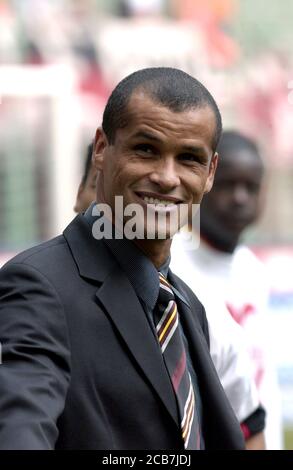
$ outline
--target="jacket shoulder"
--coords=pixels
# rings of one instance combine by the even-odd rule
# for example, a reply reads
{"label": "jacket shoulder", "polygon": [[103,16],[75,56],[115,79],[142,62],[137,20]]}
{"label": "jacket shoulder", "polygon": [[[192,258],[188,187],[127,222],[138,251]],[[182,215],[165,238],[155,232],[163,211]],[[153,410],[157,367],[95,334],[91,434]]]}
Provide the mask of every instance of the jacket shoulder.
{"label": "jacket shoulder", "polygon": [[48,241],[42,243],[31,248],[27,249],[10,259],[3,267],[6,266],[17,263],[33,264],[37,260],[48,256],[59,247],[65,244],[66,242],[62,234]]}

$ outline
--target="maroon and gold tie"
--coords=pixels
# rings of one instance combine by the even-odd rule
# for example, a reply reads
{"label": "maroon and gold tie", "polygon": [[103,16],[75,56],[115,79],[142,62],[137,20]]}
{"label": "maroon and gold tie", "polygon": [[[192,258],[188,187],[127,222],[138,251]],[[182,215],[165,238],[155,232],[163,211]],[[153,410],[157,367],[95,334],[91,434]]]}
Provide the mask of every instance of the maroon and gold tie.
{"label": "maroon and gold tie", "polygon": [[185,350],[182,336],[178,327],[178,312],[174,294],[166,278],[159,272],[160,287],[158,300],[154,315],[157,335],[167,370],[171,380],[176,397],[180,419],[182,437],[185,449],[193,450],[200,449],[200,435],[195,403],[195,398],[194,391],[190,375],[187,368]]}

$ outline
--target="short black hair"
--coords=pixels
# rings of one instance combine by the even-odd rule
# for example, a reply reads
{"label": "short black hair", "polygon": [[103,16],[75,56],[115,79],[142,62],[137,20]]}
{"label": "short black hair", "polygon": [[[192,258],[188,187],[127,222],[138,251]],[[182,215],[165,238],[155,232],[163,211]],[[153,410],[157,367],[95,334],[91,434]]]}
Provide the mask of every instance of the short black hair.
{"label": "short black hair", "polygon": [[155,67],[139,70],[125,77],[115,88],[109,98],[105,108],[103,116],[102,127],[106,135],[110,145],[114,143],[115,139],[116,131],[126,126],[128,122],[127,115],[127,106],[130,98],[135,90],[142,89],[155,101],[167,107],[174,112],[181,112],[193,108],[210,107],[215,116],[216,127],[212,143],[213,152],[216,150],[222,131],[222,121],[219,109],[213,97],[203,84],[193,77],[179,69],[167,67]]}
{"label": "short black hair", "polygon": [[225,130],[222,134],[218,146],[218,150],[220,157],[221,162],[221,156],[226,157],[224,156],[235,152],[241,150],[247,150],[253,154],[263,163],[261,158],[259,149],[256,142],[252,139],[247,136],[236,130]]}
{"label": "short black hair", "polygon": [[84,169],[84,171],[81,183],[84,185],[85,184],[89,174],[91,168],[92,162],[93,144],[94,146],[93,141],[92,143],[88,145],[87,149],[86,158]]}

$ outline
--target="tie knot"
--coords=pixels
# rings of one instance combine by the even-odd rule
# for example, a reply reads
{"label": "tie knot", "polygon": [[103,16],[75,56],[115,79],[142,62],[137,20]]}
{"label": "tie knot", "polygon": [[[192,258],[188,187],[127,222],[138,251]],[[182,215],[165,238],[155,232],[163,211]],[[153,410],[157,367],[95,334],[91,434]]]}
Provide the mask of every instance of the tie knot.
{"label": "tie knot", "polygon": [[168,304],[171,300],[175,300],[175,297],[172,289],[169,283],[163,274],[159,272],[159,278],[160,286],[158,299],[158,303],[160,303],[164,305]]}

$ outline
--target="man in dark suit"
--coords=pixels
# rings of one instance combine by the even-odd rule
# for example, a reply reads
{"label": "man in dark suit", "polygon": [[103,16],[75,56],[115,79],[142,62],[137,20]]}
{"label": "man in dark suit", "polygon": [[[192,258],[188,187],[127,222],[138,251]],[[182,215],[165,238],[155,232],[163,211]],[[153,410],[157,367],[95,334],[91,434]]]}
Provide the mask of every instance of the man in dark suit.
{"label": "man in dark suit", "polygon": [[[91,206],[84,215],[77,216],[61,236],[20,254],[3,267],[0,273],[0,339],[3,349],[3,363],[0,368],[0,448],[8,449],[243,449],[244,444],[239,425],[228,403],[212,363],[208,347],[208,327],[203,307],[187,286],[169,270],[171,239],[174,229],[171,219],[185,205],[191,210],[211,188],[217,164],[216,148],[221,132],[221,117],[213,97],[198,81],[181,71],[168,68],[143,69],[127,77],[114,90],[104,111],[102,128],[97,130],[94,146],[93,161],[99,174],[96,205]],[[135,207],[141,209],[135,225],[143,235],[131,240],[127,239],[125,228]],[[150,228],[149,214],[165,216],[164,226],[157,217]],[[118,213],[117,196],[122,197],[123,217]],[[101,226],[101,207],[110,209]]]}

